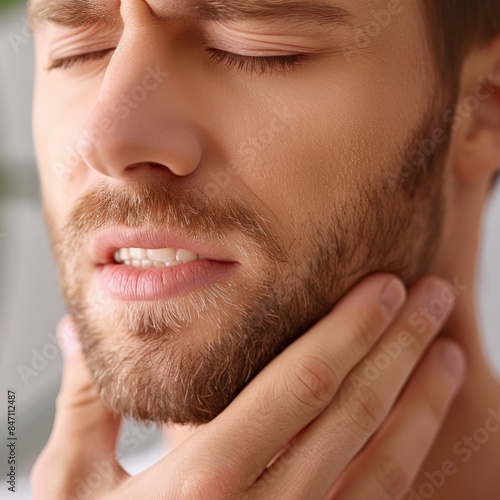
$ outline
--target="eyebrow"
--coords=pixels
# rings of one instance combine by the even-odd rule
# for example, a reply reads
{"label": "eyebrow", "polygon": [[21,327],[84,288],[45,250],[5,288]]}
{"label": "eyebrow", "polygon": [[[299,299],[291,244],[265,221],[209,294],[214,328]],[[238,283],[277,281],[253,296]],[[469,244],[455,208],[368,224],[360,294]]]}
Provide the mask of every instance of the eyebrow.
{"label": "eyebrow", "polygon": [[30,0],[27,9],[28,24],[31,30],[35,31],[38,26],[45,23],[52,23],[63,26],[76,28],[93,25],[99,23],[109,25],[117,24],[118,20],[117,16],[113,14],[112,10],[109,5],[102,1],[82,0]]}
{"label": "eyebrow", "polygon": [[[194,18],[200,21],[237,21],[253,19],[310,22],[322,25],[348,25],[352,15],[342,7],[334,5],[324,0],[196,0],[182,12],[169,13],[168,18],[179,19]],[[28,6],[28,18],[31,29],[35,30],[38,25],[49,22],[68,27],[82,27],[96,24],[117,25],[120,18],[104,0],[31,0]]]}

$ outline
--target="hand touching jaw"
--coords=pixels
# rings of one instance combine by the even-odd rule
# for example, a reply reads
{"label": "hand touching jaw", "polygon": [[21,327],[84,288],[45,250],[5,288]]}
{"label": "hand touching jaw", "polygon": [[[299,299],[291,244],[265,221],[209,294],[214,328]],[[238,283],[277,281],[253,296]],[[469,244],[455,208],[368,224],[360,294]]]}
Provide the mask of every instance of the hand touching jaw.
{"label": "hand touching jaw", "polygon": [[[411,200],[403,183],[380,180],[344,201],[333,199],[318,221],[308,216],[299,228],[295,213],[286,227],[228,191],[225,199],[207,199],[146,184],[133,188],[111,188],[105,184],[76,203],[63,228],[58,227],[47,205],[46,211],[64,292],[70,310],[80,330],[84,352],[104,400],[115,411],[139,420],[198,424],[207,422],[220,413],[257,372],[323,315],[363,275],[380,268],[399,272],[409,284],[425,271],[437,247],[440,227],[439,171],[417,186]],[[176,246],[188,256],[202,254],[206,258],[175,262]],[[152,268],[147,253],[174,260],[156,261]]]}

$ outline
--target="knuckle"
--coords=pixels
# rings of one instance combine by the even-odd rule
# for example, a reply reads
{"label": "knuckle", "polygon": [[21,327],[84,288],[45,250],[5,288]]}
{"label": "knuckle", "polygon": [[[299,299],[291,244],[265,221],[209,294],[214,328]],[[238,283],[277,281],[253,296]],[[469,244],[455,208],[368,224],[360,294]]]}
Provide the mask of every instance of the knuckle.
{"label": "knuckle", "polygon": [[299,402],[299,414],[308,418],[314,416],[322,410],[331,402],[338,388],[338,381],[334,371],[322,357],[314,354],[308,354],[298,358],[290,365],[286,379],[287,390],[286,393],[292,395],[292,404],[294,409]]}
{"label": "knuckle", "polygon": [[68,408],[83,408],[87,407],[91,408],[99,404],[99,397],[96,388],[90,383],[80,384],[78,387],[72,387],[71,390],[61,390],[58,394],[56,398],[55,404],[57,412],[63,411]]}
{"label": "knuckle", "polygon": [[394,456],[386,454],[379,458],[375,464],[373,474],[381,494],[380,500],[393,500],[402,498],[404,494],[411,485],[411,480],[410,476],[406,471],[400,460]]}
{"label": "knuckle", "polygon": [[383,419],[385,412],[384,404],[381,398],[376,391],[373,384],[357,388],[350,386],[342,395],[339,401],[340,406],[346,414],[349,420],[362,431],[362,434],[374,432],[378,427]]}

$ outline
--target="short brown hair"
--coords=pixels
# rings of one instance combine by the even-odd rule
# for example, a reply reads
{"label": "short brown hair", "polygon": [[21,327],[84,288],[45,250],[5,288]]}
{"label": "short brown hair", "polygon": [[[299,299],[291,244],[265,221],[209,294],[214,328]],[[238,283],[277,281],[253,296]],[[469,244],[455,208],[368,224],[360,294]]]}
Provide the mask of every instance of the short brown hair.
{"label": "short brown hair", "polygon": [[428,18],[430,30],[437,60],[438,69],[441,71],[446,83],[451,84],[456,91],[458,85],[459,73],[465,57],[473,47],[483,45],[492,39],[495,35],[500,34],[500,0],[424,0]]}
{"label": "short brown hair", "polygon": [[[437,67],[448,94],[448,98],[454,103],[458,97],[459,76],[465,57],[473,47],[484,45],[500,33],[500,0],[424,0],[436,60]],[[500,172],[495,175],[495,181],[500,181]]]}

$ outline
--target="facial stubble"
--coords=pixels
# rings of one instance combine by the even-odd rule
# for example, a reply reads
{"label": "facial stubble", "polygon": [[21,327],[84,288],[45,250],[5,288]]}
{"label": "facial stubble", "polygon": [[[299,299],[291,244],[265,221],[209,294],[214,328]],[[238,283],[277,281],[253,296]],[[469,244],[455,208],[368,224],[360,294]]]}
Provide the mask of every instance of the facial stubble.
{"label": "facial stubble", "polygon": [[[78,328],[85,356],[103,401],[116,413],[143,422],[203,424],[219,415],[260,370],[329,311],[346,291],[371,272],[385,271],[397,274],[409,285],[426,271],[437,251],[443,218],[442,171],[438,166],[439,149],[409,177],[398,177],[400,166],[419,141],[431,136],[436,121],[427,116],[424,122],[400,156],[395,168],[384,170],[382,175],[351,187],[349,198],[336,197],[333,187],[331,203],[321,220],[310,220],[294,235],[296,254],[288,253],[280,229],[239,198],[203,199],[187,190],[149,184],[138,184],[133,190],[112,188],[104,182],[75,205],[62,229],[58,230],[46,204],[45,212],[65,300]],[[262,264],[205,290],[194,292],[180,302],[155,301],[122,305],[89,285],[90,268],[81,265],[78,259],[79,251],[93,232],[113,224],[134,227],[173,227],[197,239],[206,234],[223,242],[228,234],[239,235],[238,250]]]}

